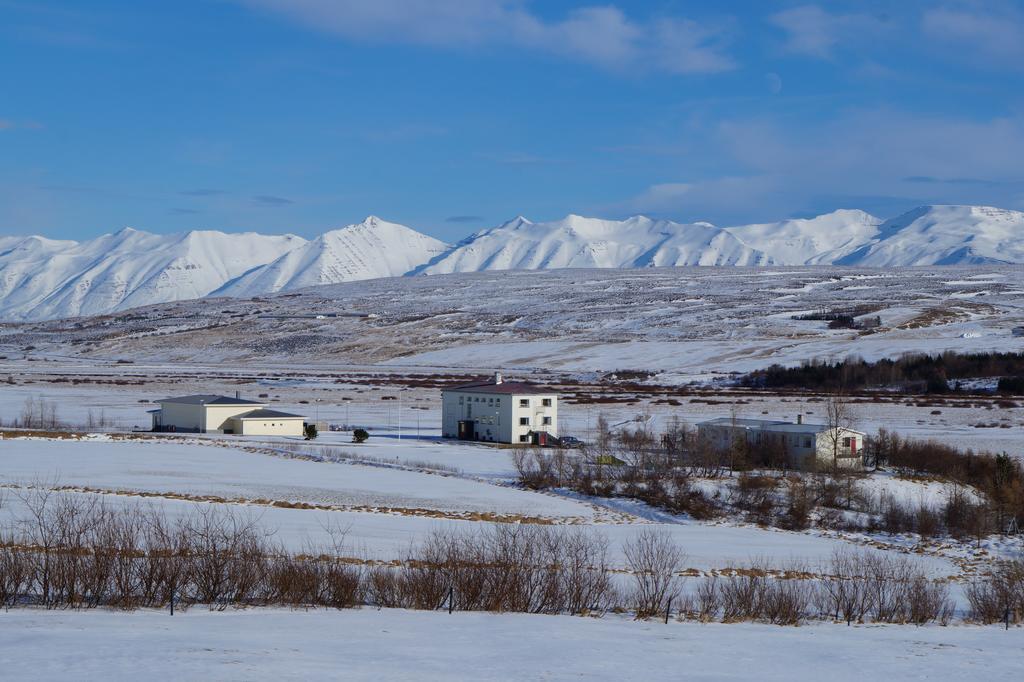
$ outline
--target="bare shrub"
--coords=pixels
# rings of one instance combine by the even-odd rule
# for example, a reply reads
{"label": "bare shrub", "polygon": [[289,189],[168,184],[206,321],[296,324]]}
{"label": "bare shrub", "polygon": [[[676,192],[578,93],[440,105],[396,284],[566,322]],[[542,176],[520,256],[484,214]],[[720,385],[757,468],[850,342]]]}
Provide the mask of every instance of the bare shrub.
{"label": "bare shrub", "polygon": [[741,575],[723,578],[720,585],[720,596],[722,608],[722,622],[734,622],[759,619],[763,611],[765,594],[767,589],[767,583],[763,570],[758,567],[748,569]]}
{"label": "bare shrub", "polygon": [[625,558],[634,578],[634,590],[631,597],[637,618],[643,619],[665,612],[669,601],[678,595],[679,587],[679,579],[677,575],[684,558],[682,551],[676,546],[667,532],[644,529],[624,546]]}
{"label": "bare shrub", "polygon": [[1006,620],[1010,623],[1024,623],[1024,559],[1001,562],[993,567],[993,571],[987,578],[970,583],[964,590],[970,606],[969,617],[975,621],[987,624]]}
{"label": "bare shrub", "polygon": [[760,609],[761,617],[773,624],[782,625],[797,625],[807,617],[814,597],[814,590],[806,580],[780,578],[769,581],[763,594]]}
{"label": "bare shrub", "polygon": [[715,575],[704,579],[698,587],[693,603],[695,608],[697,617],[703,622],[708,622],[715,619],[720,609],[721,605],[720,593],[718,586],[718,579]]}
{"label": "bare shrub", "polygon": [[32,557],[27,553],[12,546],[12,542],[7,538],[0,538],[0,591],[0,607],[9,608],[17,604],[21,596],[30,585],[32,566]]}
{"label": "bare shrub", "polygon": [[854,622],[861,622],[872,606],[872,594],[863,578],[861,555],[842,550],[836,550],[828,564],[822,568],[827,577],[820,582],[816,597],[819,611],[829,619],[845,621],[848,625]]}
{"label": "bare shrub", "polygon": [[919,625],[923,625],[933,621],[940,620],[944,624],[948,623],[953,607],[949,599],[949,589],[945,583],[929,581],[923,574],[915,574],[907,586],[906,595],[906,607],[905,611],[907,622]]}
{"label": "bare shrub", "polygon": [[361,568],[331,561],[321,567],[322,586],[320,594],[319,603],[339,609],[355,607],[364,601],[364,576]]}
{"label": "bare shrub", "polygon": [[787,530],[806,530],[810,525],[810,518],[816,504],[814,492],[802,477],[793,477],[787,481],[784,501],[785,509],[779,525]]}
{"label": "bare shrub", "polygon": [[600,613],[607,609],[615,596],[615,590],[611,580],[607,561],[608,543],[605,537],[579,530],[575,530],[564,534],[561,556],[561,589],[564,599],[565,610],[572,614]]}

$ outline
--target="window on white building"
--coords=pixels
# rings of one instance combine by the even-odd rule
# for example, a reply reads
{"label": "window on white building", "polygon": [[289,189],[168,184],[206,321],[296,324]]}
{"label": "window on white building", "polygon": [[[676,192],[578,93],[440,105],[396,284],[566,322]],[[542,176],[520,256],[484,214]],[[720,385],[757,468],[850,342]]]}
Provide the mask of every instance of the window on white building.
{"label": "window on white building", "polygon": [[519,402],[519,406],[522,407],[529,407],[530,401],[529,403],[529,399],[520,399]]}
{"label": "window on white building", "polygon": [[520,435],[519,438],[519,442],[524,443],[530,442],[529,441],[529,436],[527,435]]}
{"label": "window on white building", "polygon": [[527,417],[521,417],[519,420],[519,424],[522,426],[528,426],[530,422],[529,418]]}
{"label": "window on white building", "polygon": [[552,399],[548,398],[544,398],[546,399],[542,399],[542,405],[545,407],[551,407],[553,403]]}
{"label": "window on white building", "polygon": [[546,425],[551,425],[552,423],[552,418],[548,416],[544,416],[546,417],[543,417],[543,424]]}

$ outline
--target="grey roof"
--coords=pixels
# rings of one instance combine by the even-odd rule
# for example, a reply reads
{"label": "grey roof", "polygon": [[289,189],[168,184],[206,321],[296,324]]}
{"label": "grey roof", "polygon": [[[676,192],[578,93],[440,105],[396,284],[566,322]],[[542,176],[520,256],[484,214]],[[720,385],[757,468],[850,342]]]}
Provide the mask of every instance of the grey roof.
{"label": "grey roof", "polygon": [[285,418],[298,418],[305,419],[304,415],[300,415],[268,409],[258,409],[232,417],[236,419],[252,419]]}
{"label": "grey roof", "polygon": [[495,383],[492,378],[491,380],[477,382],[448,387],[441,389],[445,391],[474,392],[479,393],[520,395],[541,394],[547,395],[557,393],[554,390],[531,383],[515,381],[504,381],[500,383]]}
{"label": "grey roof", "polygon": [[733,418],[729,417],[721,417],[699,423],[698,426],[712,425],[721,426],[731,426],[751,430],[762,430],[783,433],[819,433],[828,430],[829,426],[818,424],[798,424],[790,422],[775,420]]}
{"label": "grey roof", "polygon": [[213,394],[199,394],[195,395],[167,398],[156,402],[162,403],[171,403],[197,405],[265,405],[266,403],[257,401],[253,401]]}

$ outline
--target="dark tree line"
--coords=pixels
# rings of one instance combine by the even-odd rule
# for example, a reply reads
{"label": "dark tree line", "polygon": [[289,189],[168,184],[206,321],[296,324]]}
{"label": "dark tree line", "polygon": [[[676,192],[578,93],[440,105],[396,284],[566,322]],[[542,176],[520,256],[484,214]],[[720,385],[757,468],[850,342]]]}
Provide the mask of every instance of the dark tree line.
{"label": "dark tree line", "polygon": [[813,360],[796,367],[773,366],[747,374],[742,380],[743,386],[761,388],[789,388],[827,390],[854,390],[878,387],[894,387],[928,393],[949,393],[965,389],[957,383],[969,379],[1000,377],[998,390],[1005,393],[1024,394],[1024,353],[983,353],[961,354],[947,352],[938,355],[912,354],[896,359],[885,359],[869,362],[861,358],[851,358],[836,362]]}

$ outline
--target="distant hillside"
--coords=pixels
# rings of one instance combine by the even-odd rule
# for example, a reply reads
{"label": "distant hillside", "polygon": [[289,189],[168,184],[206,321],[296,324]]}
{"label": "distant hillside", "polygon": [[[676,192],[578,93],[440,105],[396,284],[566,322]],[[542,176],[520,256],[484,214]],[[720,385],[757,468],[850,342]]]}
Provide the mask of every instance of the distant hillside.
{"label": "distant hillside", "polygon": [[199,231],[158,236],[129,228],[84,242],[50,240],[42,237],[0,237],[0,320],[46,319],[114,312],[144,305],[216,295],[242,297],[351,281],[401,276],[483,271],[576,268],[634,268],[662,266],[765,266],[832,265],[876,267],[1001,264],[1024,264],[1024,213],[982,206],[925,206],[886,221],[857,210],[841,210],[812,218],[727,227],[701,222],[687,224],[639,216],[617,221],[571,215],[561,220],[535,223],[522,217],[474,234],[452,246],[407,227],[373,217],[307,240],[292,235],[276,236]]}

